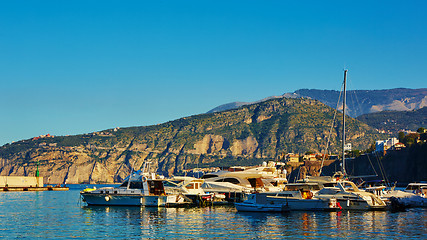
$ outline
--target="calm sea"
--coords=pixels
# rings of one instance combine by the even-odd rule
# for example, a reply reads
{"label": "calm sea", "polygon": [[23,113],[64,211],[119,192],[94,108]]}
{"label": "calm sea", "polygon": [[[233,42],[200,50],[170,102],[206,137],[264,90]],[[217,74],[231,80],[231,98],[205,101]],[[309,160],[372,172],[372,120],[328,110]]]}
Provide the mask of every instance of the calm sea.
{"label": "calm sea", "polygon": [[189,239],[282,239],[286,238],[301,239],[328,239],[332,238],[375,239],[427,239],[427,209],[411,209],[406,212],[391,213],[387,211],[381,212],[317,212],[263,213],[238,213],[233,206],[224,206],[200,208],[151,208],[129,207],[88,207],[79,199],[79,190],[85,186],[74,185],[71,190],[63,192],[59,191],[31,192],[0,192],[0,238],[7,239],[33,239],[37,238],[62,239]]}

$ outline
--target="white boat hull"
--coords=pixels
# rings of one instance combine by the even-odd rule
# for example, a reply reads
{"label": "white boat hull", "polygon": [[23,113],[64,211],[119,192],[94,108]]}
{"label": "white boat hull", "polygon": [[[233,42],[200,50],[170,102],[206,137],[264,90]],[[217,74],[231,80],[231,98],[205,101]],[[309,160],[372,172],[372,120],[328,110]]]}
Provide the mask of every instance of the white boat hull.
{"label": "white boat hull", "polygon": [[[277,212],[281,211],[304,210],[329,210],[329,211],[338,209],[336,199],[317,199],[311,198],[307,199],[294,197],[296,196],[301,196],[298,191],[287,191],[289,192],[273,193],[263,193],[253,194],[249,195],[247,200],[242,203],[235,203],[236,209],[239,211],[255,211],[259,212],[266,211],[273,211]],[[292,195],[293,197],[281,196],[278,194],[285,194]]]}
{"label": "white boat hull", "polygon": [[82,196],[85,202],[89,205],[95,205],[118,206],[147,206],[162,207],[166,206],[170,204],[176,203],[176,196],[153,196],[131,195],[113,195],[99,194],[83,193]]}
{"label": "white boat hull", "polygon": [[386,207],[386,205],[371,205],[366,202],[367,201],[361,200],[353,200],[337,199],[338,202],[340,206],[343,210],[384,210]]}
{"label": "white boat hull", "polygon": [[236,206],[237,211],[246,212],[283,212],[290,211],[288,210],[290,209],[283,205],[267,205],[259,204],[241,203],[235,203],[235,208]]}

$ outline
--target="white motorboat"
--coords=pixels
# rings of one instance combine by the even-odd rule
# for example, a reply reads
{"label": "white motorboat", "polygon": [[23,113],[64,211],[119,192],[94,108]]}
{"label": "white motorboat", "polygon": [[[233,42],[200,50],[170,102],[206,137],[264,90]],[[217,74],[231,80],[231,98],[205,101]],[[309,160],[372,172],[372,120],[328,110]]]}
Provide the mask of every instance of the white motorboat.
{"label": "white motorboat", "polygon": [[425,198],[427,195],[427,183],[409,183],[407,187],[406,187],[404,191],[406,192],[413,193],[420,196]]}
{"label": "white motorboat", "polygon": [[122,184],[118,187],[107,187],[96,189],[86,189],[80,192],[80,194],[84,201],[89,205],[115,205],[138,206],[146,206],[165,207],[189,203],[187,202],[183,195],[177,194],[166,194],[164,186],[164,179],[156,179],[155,174],[150,174],[148,171],[149,167],[149,163],[144,163],[143,171],[137,171],[128,176]]}
{"label": "white motorboat", "polygon": [[204,191],[202,187],[204,183],[204,179],[200,179],[192,177],[174,176],[173,178],[169,179],[164,182],[165,192],[168,194],[181,194],[187,199],[192,201],[194,205],[204,206],[209,205],[218,204],[222,204],[226,203],[224,194],[215,194],[215,192],[210,192],[208,193]]}
{"label": "white motorboat", "polygon": [[236,207],[237,211],[246,212],[285,212],[290,211],[289,207],[287,207],[286,203],[275,201],[266,201],[267,197],[266,195],[257,193],[259,194],[249,194],[248,199],[242,202],[238,203],[238,202],[234,203],[235,207]]}
{"label": "white motorboat", "polygon": [[[377,194],[385,201],[390,204],[392,208],[397,206],[398,208],[405,209],[403,208],[420,207],[427,207],[427,183],[410,183],[404,191],[398,190],[388,190],[384,189],[381,191],[376,191]],[[371,191],[371,189],[367,188],[367,191]],[[393,203],[397,205],[393,207]]]}
{"label": "white motorboat", "polygon": [[369,192],[363,191],[359,189],[353,182],[344,180],[340,180],[336,182],[335,187],[324,187],[314,195],[320,198],[335,198],[338,202],[340,207],[345,210],[385,210],[387,206],[386,203],[377,196]]}
{"label": "white motorboat", "polygon": [[407,208],[416,207],[427,207],[427,199],[423,193],[422,187],[427,187],[427,184],[412,183],[404,190],[396,190],[395,187],[387,188],[386,186],[382,185],[375,186],[371,186],[364,188],[365,191],[373,194],[377,196],[382,200],[389,206],[390,210],[395,211],[403,210]]}
{"label": "white motorboat", "polygon": [[384,191],[381,196],[384,200],[385,201],[391,203],[392,199],[405,208],[418,207],[427,207],[427,198],[417,194],[409,192],[397,190],[391,190],[387,191]]}
{"label": "white motorboat", "polygon": [[235,206],[238,211],[244,211],[267,212],[272,211],[279,212],[283,211],[300,210],[335,210],[339,209],[339,207],[336,200],[332,198],[319,198],[313,197],[313,193],[309,191],[301,190],[303,191],[288,191],[270,192],[266,192],[250,194],[247,200],[241,203],[235,203]]}

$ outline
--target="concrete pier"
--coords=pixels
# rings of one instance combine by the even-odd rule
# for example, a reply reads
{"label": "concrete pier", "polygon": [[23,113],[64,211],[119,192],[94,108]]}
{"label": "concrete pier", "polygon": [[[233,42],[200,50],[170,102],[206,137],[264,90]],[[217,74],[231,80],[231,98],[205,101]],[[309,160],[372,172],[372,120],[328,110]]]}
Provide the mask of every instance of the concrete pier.
{"label": "concrete pier", "polygon": [[0,176],[0,192],[3,191],[65,191],[70,189],[68,187],[56,186],[46,186],[46,188],[43,184],[43,177],[36,177],[16,176]]}

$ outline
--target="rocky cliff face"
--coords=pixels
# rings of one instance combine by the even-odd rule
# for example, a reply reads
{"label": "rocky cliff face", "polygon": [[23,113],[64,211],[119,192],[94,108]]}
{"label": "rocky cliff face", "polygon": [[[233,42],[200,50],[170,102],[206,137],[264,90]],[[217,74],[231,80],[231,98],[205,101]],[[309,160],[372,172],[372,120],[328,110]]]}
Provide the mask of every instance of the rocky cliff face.
{"label": "rocky cliff face", "polygon": [[[0,148],[0,175],[30,175],[35,173],[38,161],[40,174],[50,183],[113,182],[120,182],[134,169],[140,169],[144,161],[151,161],[153,170],[166,175],[176,174],[191,166],[210,164],[220,166],[238,159],[252,163],[275,159],[283,153],[292,152],[320,151],[325,149],[334,110],[317,101],[308,99],[293,99],[279,98],[222,112],[192,116],[154,126],[125,128],[75,136],[30,140],[5,145]],[[365,124],[349,118],[346,124],[349,130],[346,134],[355,148],[363,149],[380,136]],[[339,120],[334,127],[331,136],[331,151],[339,150],[340,129],[342,124]]]}

